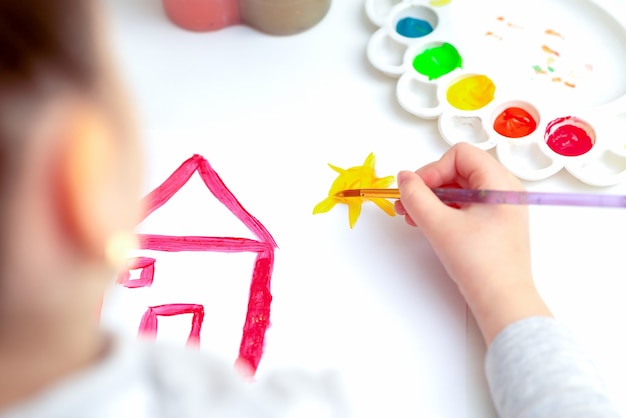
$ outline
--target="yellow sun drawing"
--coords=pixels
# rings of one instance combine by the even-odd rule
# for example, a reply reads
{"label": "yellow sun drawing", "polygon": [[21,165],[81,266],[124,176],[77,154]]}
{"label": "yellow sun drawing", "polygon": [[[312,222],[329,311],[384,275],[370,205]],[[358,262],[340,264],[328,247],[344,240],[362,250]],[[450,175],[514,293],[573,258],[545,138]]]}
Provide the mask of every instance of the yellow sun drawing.
{"label": "yellow sun drawing", "polygon": [[369,200],[373,202],[390,216],[395,216],[395,211],[392,203],[383,198],[371,198],[353,197],[347,198],[337,197],[336,193],[349,189],[374,188],[386,188],[392,184],[395,180],[394,176],[388,176],[381,178],[376,177],[375,168],[375,156],[371,152],[362,165],[344,169],[329,164],[330,168],[339,173],[329,190],[328,197],[316,205],[313,210],[313,214],[324,213],[332,209],[335,205],[339,203],[348,205],[349,220],[350,228],[353,228],[361,212],[361,206],[364,201]]}

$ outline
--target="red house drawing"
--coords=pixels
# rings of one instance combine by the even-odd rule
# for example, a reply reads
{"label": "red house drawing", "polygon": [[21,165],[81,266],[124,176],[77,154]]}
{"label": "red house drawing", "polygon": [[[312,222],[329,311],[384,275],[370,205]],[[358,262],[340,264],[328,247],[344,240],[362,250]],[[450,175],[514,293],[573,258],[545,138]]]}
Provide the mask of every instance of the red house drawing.
{"label": "red house drawing", "polygon": [[[272,297],[270,290],[276,244],[269,232],[255,217],[248,213],[227,187],[206,159],[199,155],[195,155],[186,161],[167,179],[143,199],[145,213],[140,223],[164,205],[187,183],[194,173],[198,174],[212,195],[234,215],[238,218],[257,239],[230,237],[198,236],[180,236],[139,234],[140,249],[162,252],[250,252],[256,254],[242,335],[237,363],[254,374],[262,356],[266,330],[270,324],[270,308]],[[159,316],[172,316],[186,314],[193,314],[192,324],[187,343],[197,346],[200,342],[200,333],[204,316],[203,305],[183,303],[172,303],[163,305],[148,307],[139,325],[139,333],[150,338],[156,338]],[[119,274],[117,283],[130,289],[158,285],[154,283],[155,258],[140,257],[129,260],[128,270]],[[139,279],[131,280],[130,270],[140,270]]]}

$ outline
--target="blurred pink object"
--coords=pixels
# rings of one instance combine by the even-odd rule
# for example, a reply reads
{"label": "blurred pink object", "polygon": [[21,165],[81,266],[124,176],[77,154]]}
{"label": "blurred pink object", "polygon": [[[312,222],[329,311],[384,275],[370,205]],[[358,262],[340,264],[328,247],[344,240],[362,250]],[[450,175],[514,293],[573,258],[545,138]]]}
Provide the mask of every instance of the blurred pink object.
{"label": "blurred pink object", "polygon": [[276,35],[289,35],[309,29],[323,19],[330,7],[331,0],[163,0],[163,5],[167,16],[173,23],[187,30],[201,32],[218,30],[228,26],[243,23],[263,32]]}
{"label": "blurred pink object", "polygon": [[192,31],[211,31],[221,29],[228,26],[240,23],[239,5],[237,0],[163,0],[163,5],[168,18],[177,25],[185,29]]}

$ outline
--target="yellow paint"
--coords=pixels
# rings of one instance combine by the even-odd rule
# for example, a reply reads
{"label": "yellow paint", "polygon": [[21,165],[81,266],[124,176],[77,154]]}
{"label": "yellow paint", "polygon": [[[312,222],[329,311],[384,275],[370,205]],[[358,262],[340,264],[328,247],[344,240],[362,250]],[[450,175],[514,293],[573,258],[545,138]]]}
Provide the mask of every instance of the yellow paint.
{"label": "yellow paint", "polygon": [[430,0],[429,5],[435,7],[439,7],[444,6],[449,4],[453,0]]}
{"label": "yellow paint", "polygon": [[493,100],[495,92],[495,85],[491,79],[484,75],[474,75],[463,78],[452,85],[447,89],[446,97],[449,103],[456,108],[462,110],[477,110],[487,105]]}
{"label": "yellow paint", "polygon": [[395,216],[395,211],[392,203],[385,199],[381,198],[370,198],[372,199],[358,197],[342,198],[335,196],[338,192],[349,189],[374,188],[388,188],[395,180],[394,176],[388,176],[381,178],[377,177],[375,171],[375,156],[371,152],[362,166],[357,166],[346,169],[339,168],[329,164],[330,167],[339,174],[333,183],[328,193],[328,197],[316,205],[313,210],[313,214],[324,213],[329,211],[338,203],[348,205],[349,219],[350,228],[352,228],[360,215],[362,203],[369,199],[373,202],[390,216]]}

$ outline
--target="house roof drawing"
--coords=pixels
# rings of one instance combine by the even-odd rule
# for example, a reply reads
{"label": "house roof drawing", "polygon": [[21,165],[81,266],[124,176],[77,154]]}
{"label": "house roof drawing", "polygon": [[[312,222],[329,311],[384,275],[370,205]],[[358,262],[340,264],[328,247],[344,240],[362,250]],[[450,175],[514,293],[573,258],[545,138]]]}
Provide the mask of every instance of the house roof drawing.
{"label": "house roof drawing", "polygon": [[[270,306],[272,299],[270,288],[276,243],[267,229],[245,209],[211,166],[207,159],[199,155],[193,155],[169,176],[161,185],[157,187],[143,199],[144,214],[140,223],[164,205],[197,173],[212,195],[235,216],[257,239],[234,237],[157,235],[151,234],[138,234],[140,249],[167,252],[248,252],[257,253],[252,274],[247,310],[237,362],[245,370],[254,374],[262,356],[265,333],[270,324]],[[152,270],[142,271],[140,280],[129,280],[128,272],[121,274],[118,283],[130,289],[153,284],[154,260],[142,258],[130,262],[130,268],[148,266]],[[144,330],[149,335],[156,335],[156,316],[165,312],[169,315],[178,314],[175,308],[152,307],[148,310],[150,321],[146,315],[140,328],[148,326]],[[195,323],[189,340],[199,340],[199,325]],[[178,303],[169,307],[184,306]],[[187,313],[183,308],[179,313]]]}
{"label": "house roof drawing", "polygon": [[[257,237],[259,241],[239,238],[229,238],[226,242],[233,244],[233,250],[248,251],[257,251],[261,249],[273,250],[278,247],[268,230],[253,216],[245,209],[224,183],[217,173],[206,159],[199,155],[195,155],[186,161],[159,186],[152,191],[143,199],[144,215],[140,222],[144,220],[168,202],[189,180],[196,171],[214,197],[232,213]],[[203,245],[215,243],[208,237],[197,237],[197,240],[190,239],[189,244],[181,243],[181,251],[201,251]],[[168,251],[176,251],[177,246],[175,248]],[[200,250],[193,249],[201,246]]]}

